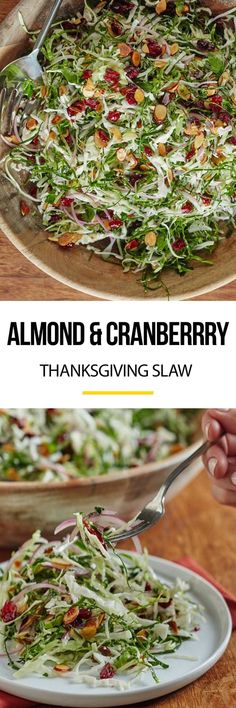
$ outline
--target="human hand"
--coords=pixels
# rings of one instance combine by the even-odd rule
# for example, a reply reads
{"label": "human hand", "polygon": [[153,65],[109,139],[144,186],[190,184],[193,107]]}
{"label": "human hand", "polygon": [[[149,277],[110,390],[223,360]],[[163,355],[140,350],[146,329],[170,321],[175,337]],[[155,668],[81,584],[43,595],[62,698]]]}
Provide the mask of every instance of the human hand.
{"label": "human hand", "polygon": [[[236,506],[236,409],[221,410],[219,409],[209,409],[204,414],[202,420],[202,427],[204,435],[209,442],[215,442],[203,457],[204,464],[208,470],[212,484],[212,491],[213,495],[217,501],[223,504]],[[223,435],[220,440],[218,438]]]}

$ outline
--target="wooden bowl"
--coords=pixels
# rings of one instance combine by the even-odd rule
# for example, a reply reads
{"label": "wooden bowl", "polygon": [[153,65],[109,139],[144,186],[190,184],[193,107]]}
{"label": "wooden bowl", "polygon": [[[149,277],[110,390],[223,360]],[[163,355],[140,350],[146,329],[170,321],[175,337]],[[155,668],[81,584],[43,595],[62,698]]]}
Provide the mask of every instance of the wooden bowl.
{"label": "wooden bowl", "polygon": [[[193,452],[200,443],[200,420],[199,428],[196,434],[194,443],[182,451],[158,463],[150,463],[142,466],[105,475],[79,479],[68,482],[53,482],[49,483],[29,482],[0,482],[1,509],[0,520],[0,547],[15,547],[29,538],[36,529],[40,529],[46,537],[51,538],[54,530],[58,523],[79,511],[88,513],[97,506],[114,510],[126,521],[136,514],[155,494],[172,469],[180,462]],[[198,461],[181,475],[171,490],[172,495],[177,493],[192,477],[200,468]]]}
{"label": "wooden bowl", "polygon": [[[170,299],[185,299],[202,294],[231,282],[236,276],[236,233],[229,239],[221,242],[210,257],[212,266],[194,264],[193,270],[182,277],[170,269],[164,271],[162,278],[165,287],[152,290],[145,293],[138,274],[132,273],[124,273],[120,264],[105,262],[99,256],[93,255],[83,246],[72,249],[63,249],[47,240],[47,235],[35,222],[35,218],[26,217],[22,219],[19,212],[19,194],[0,172],[0,226],[11,241],[30,261],[49,275],[69,286],[98,298],[113,299],[166,299],[166,293],[170,292]],[[0,27],[0,68],[12,59],[28,50],[24,32],[19,26],[18,9],[21,11],[28,27],[40,26],[48,4],[47,0],[38,0],[37,4],[29,0],[22,0]],[[80,3],[76,0],[63,3],[60,14],[73,14],[73,9],[78,11]],[[232,0],[209,0],[207,5],[221,5],[224,9],[232,4]],[[4,145],[0,150],[5,150]]]}

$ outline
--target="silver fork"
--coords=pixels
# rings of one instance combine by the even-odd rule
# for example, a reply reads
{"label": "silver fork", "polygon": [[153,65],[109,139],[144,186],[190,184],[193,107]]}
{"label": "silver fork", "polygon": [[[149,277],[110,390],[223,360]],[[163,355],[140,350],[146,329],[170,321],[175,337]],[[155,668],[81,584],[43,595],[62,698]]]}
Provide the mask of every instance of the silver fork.
{"label": "silver fork", "polygon": [[166,495],[171,485],[182,472],[195,460],[206,452],[215,443],[211,442],[205,442],[199,447],[173,470],[161,486],[157,494],[142,510],[130,523],[135,522],[133,527],[121,532],[115,532],[109,537],[109,541],[116,542],[126,540],[147,530],[160,521],[165,512],[165,503]]}
{"label": "silver fork", "polygon": [[[12,131],[13,123],[23,95],[21,87],[22,82],[29,78],[35,80],[39,79],[42,75],[42,69],[38,59],[38,55],[53,21],[63,0],[54,0],[52,7],[38,36],[32,51],[27,55],[19,58],[8,64],[0,73],[0,133],[3,135],[10,135]],[[33,109],[34,101],[28,101],[24,113],[25,118]]]}

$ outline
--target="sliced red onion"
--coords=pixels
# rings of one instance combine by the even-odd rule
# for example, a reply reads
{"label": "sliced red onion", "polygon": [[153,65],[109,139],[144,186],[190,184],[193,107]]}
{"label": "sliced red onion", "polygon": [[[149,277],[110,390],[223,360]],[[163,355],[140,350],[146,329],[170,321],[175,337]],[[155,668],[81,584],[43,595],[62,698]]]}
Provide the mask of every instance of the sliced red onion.
{"label": "sliced red onion", "polygon": [[30,583],[25,586],[19,593],[12,598],[12,601],[15,603],[19,601],[22,597],[29,592],[36,590],[43,589],[52,589],[60,593],[67,593],[68,595],[68,591],[66,590],[65,586],[55,585],[54,584],[45,582],[39,583],[34,582],[36,583]]}
{"label": "sliced red onion", "polygon": [[107,528],[112,526],[113,527],[119,528],[124,525],[125,522],[122,520],[113,516],[103,514],[99,515],[95,515],[89,518],[96,525],[101,528]]}
{"label": "sliced red onion", "polygon": [[77,518],[73,517],[62,522],[58,525],[54,531],[54,535],[56,535],[62,531],[72,526],[76,526],[76,519]]}
{"label": "sliced red onion", "polygon": [[171,93],[166,92],[165,93],[162,100],[162,104],[166,106],[167,105],[169,104],[171,99],[170,94]]}
{"label": "sliced red onion", "polygon": [[82,226],[86,225],[86,222],[83,220],[78,218],[77,214],[76,213],[73,205],[71,205],[71,214],[73,219],[78,225]]}
{"label": "sliced red onion", "polygon": [[97,215],[96,216],[94,220],[94,223],[99,223],[106,232],[108,232],[110,230],[109,227],[107,227],[103,220]]}

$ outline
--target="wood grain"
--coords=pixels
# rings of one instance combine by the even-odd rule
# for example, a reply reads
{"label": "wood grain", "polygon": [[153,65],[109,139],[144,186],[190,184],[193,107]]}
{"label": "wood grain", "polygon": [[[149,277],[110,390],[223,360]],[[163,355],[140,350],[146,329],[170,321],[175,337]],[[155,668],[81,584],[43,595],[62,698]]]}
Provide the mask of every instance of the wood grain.
{"label": "wood grain", "polygon": [[[150,553],[176,561],[181,555],[190,555],[228,589],[236,595],[235,552],[235,533],[236,509],[219,505],[212,499],[206,474],[204,471],[173,500],[169,502],[165,516],[155,529],[142,536],[143,546],[148,548]],[[220,661],[205,675],[192,684],[166,697],[144,703],[136,704],[143,708],[158,708],[162,706],[166,708],[227,708],[236,705],[236,632],[232,636],[228,649]],[[10,552],[2,549],[0,553],[0,560],[5,560]],[[125,545],[131,548],[131,543]]]}
{"label": "wood grain", "polygon": [[[6,238],[0,231],[0,300],[65,300],[69,299],[74,300],[94,300],[92,296],[69,287],[57,281],[41,271],[34,265],[25,259],[25,258]],[[236,300],[236,279],[234,281],[222,287],[192,299],[197,300]],[[16,0],[1,0],[0,7],[0,22],[17,5]]]}

